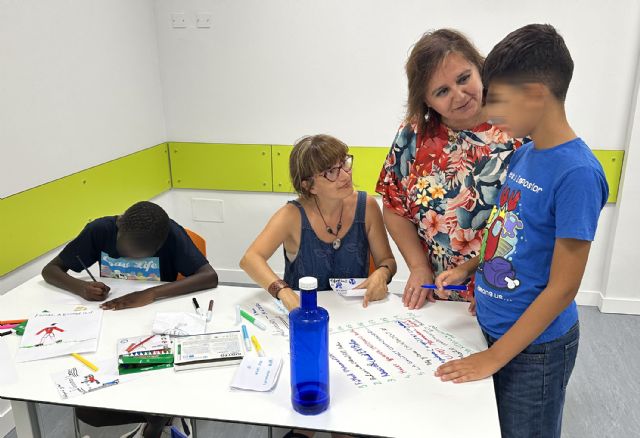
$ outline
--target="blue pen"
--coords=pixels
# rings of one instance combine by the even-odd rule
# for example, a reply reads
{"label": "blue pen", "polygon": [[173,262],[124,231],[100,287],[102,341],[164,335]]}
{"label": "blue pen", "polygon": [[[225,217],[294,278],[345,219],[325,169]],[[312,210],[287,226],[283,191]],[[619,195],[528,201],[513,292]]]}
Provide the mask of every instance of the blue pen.
{"label": "blue pen", "polygon": [[245,345],[247,351],[251,351],[251,344],[246,326],[243,323],[242,328],[242,332]]}
{"label": "blue pen", "polygon": [[[467,290],[467,285],[447,285],[442,287],[444,288],[442,289],[447,290],[463,291]],[[434,284],[425,284],[420,286],[422,287],[420,288],[427,289],[433,289],[435,290],[439,288]]]}

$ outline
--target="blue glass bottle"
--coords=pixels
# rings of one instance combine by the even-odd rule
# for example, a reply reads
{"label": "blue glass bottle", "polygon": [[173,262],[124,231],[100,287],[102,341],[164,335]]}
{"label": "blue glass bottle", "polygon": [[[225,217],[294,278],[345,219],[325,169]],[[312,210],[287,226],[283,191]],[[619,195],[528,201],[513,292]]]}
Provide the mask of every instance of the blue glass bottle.
{"label": "blue glass bottle", "polygon": [[299,280],[301,300],[301,307],[295,309],[289,313],[290,339],[291,381],[292,403],[295,410],[303,415],[313,415],[321,413],[327,409],[330,401],[329,384],[328,328],[329,318],[328,312],[323,308],[317,306],[317,279],[313,277],[304,277]]}

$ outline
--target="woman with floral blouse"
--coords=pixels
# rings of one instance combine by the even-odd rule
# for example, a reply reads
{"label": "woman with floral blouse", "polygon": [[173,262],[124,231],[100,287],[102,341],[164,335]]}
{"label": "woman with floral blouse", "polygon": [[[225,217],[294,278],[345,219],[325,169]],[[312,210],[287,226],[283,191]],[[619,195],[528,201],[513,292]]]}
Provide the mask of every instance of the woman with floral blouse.
{"label": "woman with floral blouse", "polygon": [[[420,285],[433,283],[434,277],[443,271],[454,267],[479,254],[483,229],[506,176],[506,169],[513,152],[522,145],[522,140],[511,138],[485,119],[482,106],[483,89],[480,74],[483,58],[472,44],[460,33],[446,28],[423,34],[413,48],[406,65],[408,84],[407,115],[395,138],[380,175],[376,191],[382,195],[385,224],[411,271],[404,290],[403,303],[410,309],[421,308],[426,301],[436,300],[431,290],[421,289]],[[471,301],[470,312],[474,315],[473,286],[470,282],[464,292],[452,293],[450,299]]]}

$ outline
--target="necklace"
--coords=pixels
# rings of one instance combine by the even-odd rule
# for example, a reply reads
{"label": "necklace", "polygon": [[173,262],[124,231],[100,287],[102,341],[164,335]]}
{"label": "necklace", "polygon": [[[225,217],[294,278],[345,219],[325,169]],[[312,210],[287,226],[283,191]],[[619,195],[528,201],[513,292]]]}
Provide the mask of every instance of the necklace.
{"label": "necklace", "polygon": [[325,226],[328,233],[333,235],[337,238],[332,242],[332,246],[334,250],[338,250],[341,245],[341,240],[338,235],[342,227],[342,222],[343,204],[341,205],[341,209],[338,223],[337,225],[335,233],[332,228],[328,225],[320,210],[317,200],[318,199],[314,197],[315,204]]}

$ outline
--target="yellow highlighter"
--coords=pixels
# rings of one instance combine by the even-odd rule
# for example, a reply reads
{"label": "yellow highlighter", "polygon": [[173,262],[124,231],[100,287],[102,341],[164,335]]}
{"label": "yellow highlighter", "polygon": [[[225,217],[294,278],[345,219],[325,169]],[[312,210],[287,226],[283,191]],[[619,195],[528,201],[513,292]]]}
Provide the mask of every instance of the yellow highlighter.
{"label": "yellow highlighter", "polygon": [[256,350],[256,351],[260,357],[264,357],[265,355],[264,351],[258,341],[255,335],[251,335],[251,340]]}
{"label": "yellow highlighter", "polygon": [[96,372],[99,370],[97,366],[92,363],[82,356],[76,353],[72,353],[71,355],[76,359],[81,362],[93,371]]}

